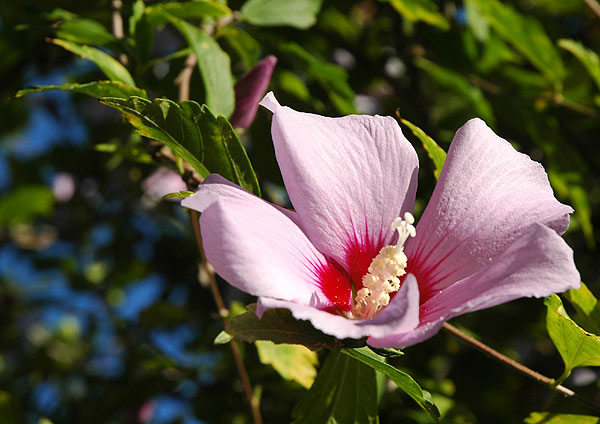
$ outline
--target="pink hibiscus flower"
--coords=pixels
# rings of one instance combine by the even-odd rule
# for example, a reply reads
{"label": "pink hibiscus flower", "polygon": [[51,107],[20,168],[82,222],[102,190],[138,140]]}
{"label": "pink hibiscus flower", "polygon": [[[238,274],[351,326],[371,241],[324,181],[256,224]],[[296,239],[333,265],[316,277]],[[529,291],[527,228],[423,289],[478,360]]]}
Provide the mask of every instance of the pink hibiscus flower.
{"label": "pink hibiscus flower", "polygon": [[368,338],[367,343],[375,347],[408,346],[436,334],[445,320],[464,313],[494,306],[521,297],[542,297],[579,286],[580,277],[573,260],[573,252],[559,235],[567,229],[572,208],[556,201],[542,165],[519,153],[478,119],[469,120],[455,135],[437,186],[415,229],[412,214],[417,186],[418,156],[392,117],[354,116],[331,118],[299,112],[280,106],[271,92],[260,103],[273,112],[272,131],[277,159],[295,212],[267,203],[216,175],[209,176],[195,194],[182,201],[183,206],[201,211],[200,224],[206,256],[217,272],[233,286],[258,297],[257,312],[260,316],[269,308],[288,308],[296,319],[308,320],[318,329],[337,338]]}

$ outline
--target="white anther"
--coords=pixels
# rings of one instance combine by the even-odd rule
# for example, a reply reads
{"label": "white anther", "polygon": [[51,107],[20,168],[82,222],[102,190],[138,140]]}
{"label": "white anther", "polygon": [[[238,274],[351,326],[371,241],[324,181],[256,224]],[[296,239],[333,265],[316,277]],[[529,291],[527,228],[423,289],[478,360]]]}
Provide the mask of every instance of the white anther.
{"label": "white anther", "polygon": [[352,310],[350,314],[354,319],[370,319],[377,315],[390,301],[390,294],[398,291],[401,284],[400,277],[406,274],[407,258],[403,250],[404,244],[408,238],[416,236],[416,228],[412,225],[415,221],[411,213],[406,212],[403,219],[399,217],[392,222],[392,229],[398,231],[398,240],[396,245],[384,246],[373,260],[368,269],[368,273],[363,276],[362,281],[363,287],[356,293]]}

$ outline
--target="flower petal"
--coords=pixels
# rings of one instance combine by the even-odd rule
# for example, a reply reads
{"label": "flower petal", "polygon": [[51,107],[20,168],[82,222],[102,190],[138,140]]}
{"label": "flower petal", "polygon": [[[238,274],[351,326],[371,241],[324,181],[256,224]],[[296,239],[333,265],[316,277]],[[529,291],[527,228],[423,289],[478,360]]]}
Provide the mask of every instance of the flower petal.
{"label": "flower petal", "polygon": [[[316,249],[297,225],[279,209],[247,192],[218,176],[210,176],[198,189],[196,193],[182,201],[182,205],[202,212],[200,223],[203,244],[208,261],[220,275],[232,285],[250,294],[258,296],[269,296],[309,305],[330,306],[340,302],[342,307],[350,304],[351,288],[347,278],[340,276],[325,257]],[[343,285],[333,291],[323,284]]]}
{"label": "flower petal", "polygon": [[[573,251],[555,231],[541,224],[534,224],[520,237],[503,252],[497,256],[491,264],[476,274],[466,278],[446,288],[421,305],[421,324],[413,332],[389,336],[386,341],[397,346],[407,346],[421,341],[435,334],[446,320],[465,313],[487,308],[522,297],[543,297],[580,286],[580,276],[573,261]],[[368,341],[375,346],[380,347],[381,343]]]}
{"label": "flower petal", "polygon": [[340,339],[349,338],[357,339],[368,336],[381,337],[391,333],[403,333],[411,330],[419,324],[419,297],[418,286],[414,277],[409,275],[397,294],[387,307],[377,316],[370,320],[352,320],[320,310],[316,308],[287,301],[278,300],[267,297],[260,297],[257,303],[257,314],[260,318],[266,309],[281,308],[289,309],[296,319],[309,320],[315,328]]}
{"label": "flower petal", "polygon": [[427,299],[449,285],[481,270],[512,243],[526,229],[535,223],[544,224],[562,234],[568,226],[572,208],[556,200],[543,167],[525,155],[517,152],[507,141],[499,137],[480,119],[472,119],[457,132],[451,145],[439,181],[418,225],[416,238],[408,241],[406,248],[410,271],[414,273],[421,286],[422,299]]}
{"label": "flower petal", "polygon": [[304,231],[319,250],[342,264],[351,275],[356,285],[360,283],[372,259],[383,245],[388,244],[392,236],[391,225],[393,220],[404,212],[413,210],[417,181],[418,161],[416,153],[404,136],[395,120],[389,117],[355,115],[339,118],[330,118],[295,111],[287,107],[281,107],[271,92],[260,103],[273,112],[272,132],[276,155],[286,187],[293,205],[300,217]]}
{"label": "flower petal", "polygon": [[258,109],[260,99],[262,98],[269,84],[273,70],[277,62],[277,58],[271,55],[262,60],[258,63],[237,81],[235,85],[235,102],[236,106],[230,121],[233,127],[237,129],[247,129],[252,124]]}

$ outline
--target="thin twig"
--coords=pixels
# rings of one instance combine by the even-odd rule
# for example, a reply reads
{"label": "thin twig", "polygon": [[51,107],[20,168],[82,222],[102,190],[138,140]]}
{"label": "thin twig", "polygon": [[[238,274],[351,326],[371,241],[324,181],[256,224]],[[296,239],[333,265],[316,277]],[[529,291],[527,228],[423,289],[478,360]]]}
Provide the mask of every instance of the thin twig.
{"label": "thin twig", "polygon": [[[120,12],[123,4],[121,0],[112,0],[112,27],[113,35],[119,40],[124,38],[124,29],[123,20]],[[123,52],[119,56],[119,61],[125,66],[128,62],[128,58]]]}
{"label": "thin twig", "polygon": [[175,83],[179,88],[179,101],[180,103],[190,98],[190,83],[194,68],[197,62],[197,58],[195,54],[191,53],[186,57],[184,67],[176,79]]}
{"label": "thin twig", "polygon": [[[188,210],[190,219],[194,232],[197,244],[202,260],[200,265],[206,276],[219,313],[223,320],[227,317],[228,312],[219,289],[214,272],[207,262],[203,248],[197,212],[192,210]],[[229,343],[243,386],[246,396],[251,408],[254,421],[255,424],[262,424],[262,419],[259,407],[259,401],[255,399],[252,386],[250,381],[237,344],[234,340]]]}
{"label": "thin twig", "polygon": [[571,101],[565,98],[562,94],[558,93],[553,96],[553,100],[555,104],[559,105],[591,117],[597,117],[598,115],[597,111],[584,105],[579,104]]}
{"label": "thin twig", "polygon": [[594,13],[600,17],[600,4],[595,0],[584,0],[587,5]]}
{"label": "thin twig", "polygon": [[499,361],[513,368],[534,380],[541,383],[550,388],[557,391],[566,397],[570,397],[578,400],[596,411],[600,412],[600,405],[594,402],[577,395],[574,391],[561,385],[555,385],[555,380],[545,376],[504,355],[483,343],[464,333],[452,325],[446,322],[442,325],[444,329],[469,344]]}
{"label": "thin twig", "polygon": [[[214,271],[208,262],[204,252],[198,217],[198,213],[192,210],[188,210],[190,220],[201,257],[201,261],[200,265],[202,274],[206,277],[209,286],[219,313],[224,323],[228,313],[217,283],[216,276]],[[252,413],[254,424],[261,424],[263,423],[258,400],[254,395],[253,389],[238,346],[236,341],[231,341],[229,344],[236,366],[239,375],[243,385],[244,391]],[[186,58],[184,67],[176,79],[175,83],[179,88],[179,97],[178,99],[180,103],[189,99],[191,77],[197,61],[195,54],[190,53]],[[191,174],[187,176],[187,182],[189,187],[195,189],[202,179],[199,175],[192,170]],[[177,159],[169,149],[159,151],[159,154],[165,159],[174,163]],[[184,171],[189,168],[189,164],[184,163]],[[185,178],[186,174],[181,176]]]}

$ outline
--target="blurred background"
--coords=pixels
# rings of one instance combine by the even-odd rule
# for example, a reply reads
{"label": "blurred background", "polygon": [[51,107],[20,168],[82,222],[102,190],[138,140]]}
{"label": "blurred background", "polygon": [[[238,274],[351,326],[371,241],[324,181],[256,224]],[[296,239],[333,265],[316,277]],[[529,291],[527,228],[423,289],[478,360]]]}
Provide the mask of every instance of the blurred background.
{"label": "blurred background", "polygon": [[[97,22],[111,33],[111,1],[23,0],[0,4],[0,340],[0,423],[248,423],[252,421],[228,347],[212,343],[223,327],[208,289],[198,282],[198,253],[185,211],[176,202],[163,200],[143,182],[158,168],[140,136],[134,134],[118,113],[86,95],[65,91],[51,91],[13,98],[24,87],[106,79],[94,64],[45,40],[68,32],[64,10]],[[594,0],[445,1],[313,0],[315,23],[306,25],[264,25],[240,16],[215,38],[230,57],[233,76],[238,78],[269,54],[279,58],[269,86],[282,104],[304,111],[331,116],[359,113],[399,116],[419,126],[446,150],[457,128],[477,115],[520,150],[545,166],[558,199],[576,208],[566,236],[583,279],[596,295],[600,294],[600,263],[597,248],[600,207],[600,16],[593,11]],[[533,411],[593,412],[498,364],[443,332],[393,361],[431,392],[447,423],[519,423]],[[493,347],[549,377],[559,377],[564,367],[546,332],[543,300],[524,299],[453,320]],[[186,42],[171,26],[162,26],[141,37],[129,52],[129,71],[150,97],[178,98],[175,80],[184,65]],[[286,381],[268,365],[262,365],[253,344],[239,344],[267,423],[289,422],[291,409],[306,389],[295,381]],[[267,199],[285,205],[287,200],[272,148],[269,113],[260,109],[253,123],[241,136]],[[388,385],[380,403],[380,422],[428,423],[428,417],[406,396]],[[433,166],[418,139],[402,127],[421,158],[416,216],[423,210],[435,184]],[[564,383],[586,397],[599,398],[598,369],[580,368]],[[192,77],[190,99],[203,103],[204,91],[197,69]],[[251,303],[252,299],[222,284],[226,302]],[[124,0],[122,10],[126,32],[134,3]],[[244,2],[232,0],[226,5],[239,12]],[[120,51],[106,44],[102,49],[117,56]]]}

